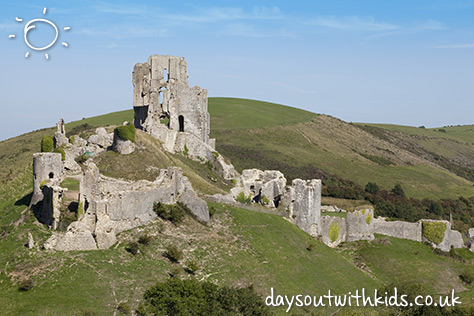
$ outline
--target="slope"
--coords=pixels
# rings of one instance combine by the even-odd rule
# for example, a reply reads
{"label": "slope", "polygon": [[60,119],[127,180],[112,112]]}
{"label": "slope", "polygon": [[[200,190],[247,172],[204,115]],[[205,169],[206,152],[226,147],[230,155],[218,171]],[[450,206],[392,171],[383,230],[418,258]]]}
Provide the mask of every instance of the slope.
{"label": "slope", "polygon": [[[390,190],[395,184],[400,182],[409,196],[420,198],[454,198],[474,195],[473,182],[454,173],[453,171],[383,138],[368,132],[356,126],[326,115],[317,115],[307,112],[296,120],[293,115],[286,123],[284,113],[260,110],[268,105],[257,101],[229,99],[232,104],[239,104],[239,110],[248,114],[248,120],[252,120],[252,128],[248,127],[247,121],[243,118],[235,119],[232,108],[227,106],[225,98],[210,98],[209,103],[209,110],[211,114],[211,136],[217,139],[217,150],[230,159],[238,170],[254,167],[264,169],[279,169],[290,178],[309,178],[321,176],[321,171],[351,180],[362,186],[369,182],[375,182],[384,189]],[[447,145],[444,143],[431,149],[436,152],[442,152]],[[466,142],[461,145],[468,155],[471,149]],[[234,123],[229,125],[218,123],[230,120]],[[286,107],[287,112],[293,112],[292,108]]]}

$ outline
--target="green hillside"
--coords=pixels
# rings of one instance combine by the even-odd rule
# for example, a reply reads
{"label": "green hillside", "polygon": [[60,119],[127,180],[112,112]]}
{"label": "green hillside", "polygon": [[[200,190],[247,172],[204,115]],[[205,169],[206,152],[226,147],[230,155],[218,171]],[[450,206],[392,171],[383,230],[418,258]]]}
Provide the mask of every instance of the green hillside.
{"label": "green hillside", "polygon": [[[266,110],[269,104],[257,101],[219,98],[210,98],[209,109],[211,116],[211,136],[217,138],[217,150],[232,160],[238,170],[249,168],[278,169],[290,178],[306,178],[317,177],[321,170],[327,173],[351,180],[362,186],[370,182],[375,182],[384,189],[390,190],[395,184],[400,183],[409,196],[420,198],[456,198],[460,196],[474,196],[473,180],[463,178],[463,174],[449,169],[419,155],[381,136],[367,131],[356,126],[326,115],[318,115],[287,107],[287,112],[301,113],[296,121],[297,114],[284,114],[279,105],[274,107],[279,111]],[[450,155],[461,152],[463,157],[474,157],[474,133],[453,132]],[[430,142],[430,150],[441,156],[449,150],[449,138],[445,138],[443,143]],[[248,118],[240,116],[236,118],[231,108],[238,106],[239,112],[248,114]],[[426,133],[451,135],[451,131],[447,133],[412,128]],[[464,174],[474,171],[466,165]],[[285,122],[285,115],[289,115],[291,124]],[[471,137],[471,142],[456,140]],[[425,146],[423,140],[419,140],[419,146]],[[228,125],[218,122],[233,121]],[[252,121],[251,127],[247,123],[247,119]],[[228,106],[227,101],[233,106]]]}
{"label": "green hillside", "polygon": [[[117,244],[108,250],[84,252],[52,253],[38,248],[51,232],[39,223],[27,207],[32,190],[32,153],[39,151],[42,135],[53,135],[55,129],[47,128],[0,142],[0,287],[0,301],[3,315],[119,315],[116,308],[122,302],[136,309],[145,289],[169,277],[169,273],[179,273],[180,277],[211,281],[234,286],[253,286],[261,296],[268,295],[270,286],[283,295],[305,294],[316,295],[326,293],[328,289],[340,294],[363,288],[369,291],[387,284],[422,284],[430,294],[446,293],[452,288],[457,290],[465,306],[473,306],[474,289],[459,279],[461,272],[474,273],[474,254],[460,249],[449,256],[436,255],[427,245],[393,238],[379,237],[373,242],[346,243],[336,249],[329,248],[277,215],[208,203],[214,215],[210,226],[204,226],[188,218],[178,227],[158,219],[150,225],[122,233]],[[387,136],[329,117],[279,105],[257,101],[221,98],[209,98],[212,136],[217,138],[218,150],[232,161],[238,169],[253,167],[265,169],[280,169],[291,177],[312,178],[323,172],[335,174],[363,185],[368,181],[375,181],[381,186],[389,188],[400,181],[410,196],[474,196],[471,181],[456,175],[452,171],[399,146]],[[224,193],[231,185],[224,180],[212,181],[216,176],[207,166],[191,161],[180,155],[172,155],[161,150],[161,144],[147,134],[138,132],[136,137],[140,150],[129,156],[122,156],[109,152],[95,158],[100,169],[105,175],[134,179],[153,177],[153,172],[146,172],[146,166],[161,168],[173,165],[181,167],[200,194]],[[87,134],[97,126],[121,124],[134,118],[131,109],[66,124],[66,131]],[[377,309],[357,309],[350,311],[333,308],[300,310],[292,310],[296,314],[336,315],[379,314]],[[469,127],[446,128],[448,136],[469,154]],[[184,257],[179,264],[173,264],[163,255],[168,245],[174,245],[183,250]],[[126,250],[129,243],[146,234],[152,239],[148,246],[140,245],[140,253],[133,255]],[[195,277],[184,270],[191,259],[197,261],[200,267]],[[37,247],[34,251],[24,248],[29,232],[33,234]],[[29,279],[33,280],[34,288],[28,291],[18,291],[20,283]],[[444,133],[424,129],[421,133]],[[283,309],[277,309],[276,314],[286,315]]]}

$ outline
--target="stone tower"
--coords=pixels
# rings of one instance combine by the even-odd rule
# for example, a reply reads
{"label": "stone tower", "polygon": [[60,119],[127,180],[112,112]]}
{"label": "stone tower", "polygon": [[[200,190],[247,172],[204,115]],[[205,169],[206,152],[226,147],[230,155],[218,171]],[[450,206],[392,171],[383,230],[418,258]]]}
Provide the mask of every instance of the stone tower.
{"label": "stone tower", "polygon": [[134,66],[133,77],[134,95],[133,99],[134,111],[134,124],[136,128],[141,129],[152,134],[156,133],[156,129],[165,124],[170,130],[190,133],[196,136],[205,144],[209,144],[210,119],[208,109],[207,90],[196,86],[191,88],[188,84],[187,61],[182,57],[153,55],[144,63],[138,63]]}
{"label": "stone tower", "polygon": [[63,175],[63,168],[62,161],[60,153],[35,153],[33,156],[33,194],[31,202],[31,206],[35,204],[43,199],[43,194],[41,189],[42,183],[59,181]]}

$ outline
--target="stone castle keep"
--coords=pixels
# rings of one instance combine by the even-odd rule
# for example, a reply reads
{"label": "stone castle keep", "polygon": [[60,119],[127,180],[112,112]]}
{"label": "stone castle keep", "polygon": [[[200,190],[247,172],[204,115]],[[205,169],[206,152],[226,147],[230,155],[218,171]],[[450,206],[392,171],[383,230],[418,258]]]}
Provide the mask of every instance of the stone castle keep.
{"label": "stone castle keep", "polygon": [[[241,175],[215,150],[216,140],[209,138],[210,130],[207,90],[189,86],[186,60],[181,57],[152,55],[146,63],[137,63],[132,72],[134,121],[135,128],[151,135],[161,143],[164,150],[174,154],[184,155],[190,159],[211,165],[227,180],[233,180],[234,186],[227,195],[202,196],[195,192],[190,181],[178,167],[162,168],[154,181],[129,181],[108,177],[100,173],[92,158],[112,149],[122,154],[131,154],[137,147],[129,140],[124,140],[100,126],[87,140],[75,135],[67,138],[63,119],[59,121],[54,138],[54,147],[65,153],[36,153],[33,157],[33,196],[30,205],[35,206],[37,219],[51,228],[53,233],[43,248],[66,251],[79,250],[107,249],[117,241],[116,236],[119,232],[152,222],[157,216],[153,210],[154,202],[169,204],[183,203],[200,222],[207,223],[211,220],[205,198],[228,204],[234,204],[244,199],[248,202],[283,211],[285,218],[312,236],[333,247],[344,241],[373,240],[375,233],[419,241],[429,241],[423,229],[429,221],[445,224],[444,237],[441,242],[430,242],[433,246],[448,252],[451,247],[465,247],[460,233],[451,229],[450,222],[422,220],[416,223],[392,222],[374,218],[374,211],[370,209],[348,212],[342,217],[323,215],[321,204],[321,179],[306,180],[294,179],[289,186],[285,177],[280,171],[251,169],[243,170]],[[61,215],[66,201],[74,207],[76,218],[62,228]],[[79,189],[75,192],[61,186],[66,179],[79,181]],[[468,245],[474,251],[474,229],[470,229]],[[80,165],[76,159],[92,156]],[[331,210],[325,206],[326,214]]]}

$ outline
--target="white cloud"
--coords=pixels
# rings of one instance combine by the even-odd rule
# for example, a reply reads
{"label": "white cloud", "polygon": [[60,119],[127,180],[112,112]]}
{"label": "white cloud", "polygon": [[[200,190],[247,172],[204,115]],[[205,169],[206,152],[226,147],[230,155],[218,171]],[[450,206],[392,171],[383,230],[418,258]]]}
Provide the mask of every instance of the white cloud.
{"label": "white cloud", "polygon": [[351,31],[389,31],[398,30],[402,28],[402,26],[390,23],[382,22],[377,22],[373,17],[361,18],[357,16],[347,17],[339,17],[332,16],[328,17],[319,17],[312,19],[307,23],[311,25],[318,26],[335,29]]}

